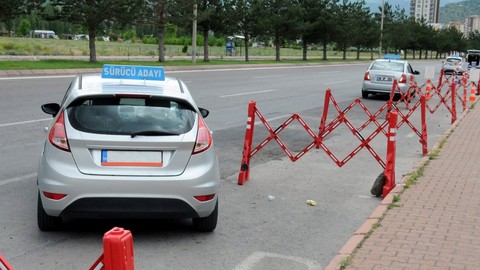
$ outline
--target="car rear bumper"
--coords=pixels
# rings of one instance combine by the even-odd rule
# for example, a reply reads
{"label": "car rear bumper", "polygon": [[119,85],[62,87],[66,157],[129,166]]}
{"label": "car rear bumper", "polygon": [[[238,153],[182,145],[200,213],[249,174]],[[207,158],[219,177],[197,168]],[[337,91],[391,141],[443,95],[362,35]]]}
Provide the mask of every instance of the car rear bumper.
{"label": "car rear bumper", "polygon": [[[198,200],[193,196],[202,196],[214,194],[218,194],[220,183],[220,179],[218,167],[218,161],[216,157],[208,159],[192,157],[184,172],[178,176],[153,177],[147,176],[121,176],[89,175],[79,172],[70,153],[64,152],[62,157],[57,156],[53,159],[45,159],[45,155],[41,157],[38,173],[38,187],[45,212],[52,216],[79,217],[85,218],[90,217],[139,217],[151,218],[204,217],[210,215],[214,209],[218,195],[211,200],[204,202]],[[43,192],[62,194],[67,194],[64,198],[57,200],[50,199],[44,196]],[[213,155],[213,150],[208,153],[201,153]]]}
{"label": "car rear bumper", "polygon": [[[389,94],[390,94],[392,90],[393,84],[385,84],[373,83],[369,81],[364,81],[362,88],[362,92],[366,93]],[[397,84],[398,87],[402,93],[406,93],[408,90],[408,85],[404,83],[399,83],[401,84]],[[395,89],[395,93],[398,93],[398,89]]]}

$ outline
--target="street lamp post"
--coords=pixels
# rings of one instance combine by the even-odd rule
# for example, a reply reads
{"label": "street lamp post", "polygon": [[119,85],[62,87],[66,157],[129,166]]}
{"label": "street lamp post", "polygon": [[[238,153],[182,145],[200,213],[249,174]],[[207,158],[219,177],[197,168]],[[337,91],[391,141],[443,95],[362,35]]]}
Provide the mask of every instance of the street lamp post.
{"label": "street lamp post", "polygon": [[379,53],[379,58],[383,57],[382,56],[382,47],[383,33],[384,17],[384,0],[382,0],[381,13],[381,29],[380,36]]}

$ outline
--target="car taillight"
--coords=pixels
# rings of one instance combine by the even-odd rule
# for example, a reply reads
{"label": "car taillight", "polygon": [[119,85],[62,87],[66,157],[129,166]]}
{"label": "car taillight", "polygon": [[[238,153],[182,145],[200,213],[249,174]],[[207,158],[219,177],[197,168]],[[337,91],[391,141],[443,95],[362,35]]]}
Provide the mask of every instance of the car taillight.
{"label": "car taillight", "polygon": [[370,76],[368,71],[367,71],[364,76],[364,80],[370,80]]}
{"label": "car taillight", "polygon": [[51,128],[49,134],[49,140],[51,144],[61,150],[65,151],[70,152],[70,150],[66,133],[64,121],[64,112],[62,111]]}
{"label": "car taillight", "polygon": [[406,83],[407,81],[407,76],[404,74],[402,74],[400,78],[399,83]]}
{"label": "car taillight", "polygon": [[212,200],[215,196],[215,194],[208,194],[210,195],[194,196],[194,198],[201,202],[204,202]]}
{"label": "car taillight", "polygon": [[211,134],[204,121],[202,117],[199,117],[199,126],[196,140],[195,147],[193,151],[193,154],[197,154],[202,152],[206,150],[211,146],[212,142],[212,138]]}
{"label": "car taillight", "polygon": [[66,194],[55,193],[47,192],[43,192],[44,196],[50,199],[54,200],[58,200],[62,199],[68,195]]}

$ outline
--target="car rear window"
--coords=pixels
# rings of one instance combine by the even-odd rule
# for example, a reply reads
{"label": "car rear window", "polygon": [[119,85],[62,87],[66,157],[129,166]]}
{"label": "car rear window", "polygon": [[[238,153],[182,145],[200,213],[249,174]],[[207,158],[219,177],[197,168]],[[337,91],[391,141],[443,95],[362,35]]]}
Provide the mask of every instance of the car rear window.
{"label": "car rear window", "polygon": [[96,97],[84,98],[77,100],[70,105],[67,109],[68,118],[73,128],[85,132],[101,134],[124,135],[128,135],[143,132],[161,135],[176,135],[185,133],[191,130],[194,124],[196,113],[192,106],[184,101],[161,98],[145,97]]}
{"label": "car rear window", "polygon": [[447,57],[446,62],[454,63],[456,64],[461,62],[461,60],[456,58],[448,58]]}
{"label": "car rear window", "polygon": [[372,64],[371,70],[386,70],[403,72],[404,70],[404,63],[398,62],[397,62],[378,61],[377,61]]}

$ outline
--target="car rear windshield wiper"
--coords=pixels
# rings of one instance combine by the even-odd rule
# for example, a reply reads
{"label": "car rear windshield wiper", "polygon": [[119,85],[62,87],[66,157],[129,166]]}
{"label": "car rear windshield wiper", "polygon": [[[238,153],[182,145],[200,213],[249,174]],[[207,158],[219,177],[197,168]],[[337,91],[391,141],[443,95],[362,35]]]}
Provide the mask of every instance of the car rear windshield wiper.
{"label": "car rear windshield wiper", "polygon": [[130,134],[131,138],[133,138],[139,135],[150,136],[171,136],[180,135],[176,133],[167,132],[163,131],[151,131],[145,130],[147,131],[140,131],[132,133]]}

